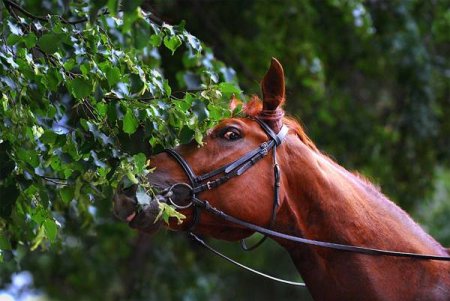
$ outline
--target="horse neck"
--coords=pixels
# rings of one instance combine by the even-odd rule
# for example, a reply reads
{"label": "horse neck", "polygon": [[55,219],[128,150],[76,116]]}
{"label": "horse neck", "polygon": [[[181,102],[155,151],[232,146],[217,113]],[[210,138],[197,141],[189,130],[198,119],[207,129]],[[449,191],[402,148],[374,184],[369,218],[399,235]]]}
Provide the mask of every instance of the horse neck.
{"label": "horse neck", "polygon": [[[288,141],[283,152],[280,156],[280,162],[283,173],[283,202],[277,216],[277,226],[276,230],[298,236],[324,241],[384,249],[393,249],[406,252],[427,253],[446,255],[444,249],[432,238],[428,235],[402,210],[386,198],[372,185],[347,171],[325,156],[297,141]],[[310,247],[279,240],[278,242],[287,249],[302,276],[313,291],[315,286],[317,299],[334,300],[323,296],[324,286],[329,285],[335,296],[339,296],[338,287],[343,285],[345,274],[351,274],[353,279],[361,279],[360,290],[369,292],[372,286],[376,286],[375,279],[381,278],[384,273],[378,264],[376,259],[358,256],[337,251]],[[398,276],[395,271],[390,271],[393,277]],[[374,300],[380,298],[373,295]],[[386,259],[382,258],[378,262]],[[336,281],[340,281],[339,286]]]}

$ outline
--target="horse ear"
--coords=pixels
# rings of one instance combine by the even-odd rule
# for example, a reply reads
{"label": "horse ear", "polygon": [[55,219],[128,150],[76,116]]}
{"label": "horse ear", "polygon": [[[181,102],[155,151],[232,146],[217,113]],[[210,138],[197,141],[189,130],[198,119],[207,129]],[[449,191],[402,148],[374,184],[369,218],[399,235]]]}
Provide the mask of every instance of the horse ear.
{"label": "horse ear", "polygon": [[285,84],[283,67],[277,59],[272,58],[271,64],[261,83],[261,85],[263,96],[263,109],[258,117],[263,120],[277,133],[282,128],[282,117],[284,116],[284,112],[281,107],[285,100]]}
{"label": "horse ear", "polygon": [[233,95],[230,101],[229,106],[229,107],[232,112],[237,108],[238,108],[238,107],[243,105],[243,102],[239,99],[237,98]]}
{"label": "horse ear", "polygon": [[261,85],[263,96],[263,110],[275,110],[284,102],[285,98],[285,84],[283,67],[277,59],[272,58],[270,67],[263,79]]}

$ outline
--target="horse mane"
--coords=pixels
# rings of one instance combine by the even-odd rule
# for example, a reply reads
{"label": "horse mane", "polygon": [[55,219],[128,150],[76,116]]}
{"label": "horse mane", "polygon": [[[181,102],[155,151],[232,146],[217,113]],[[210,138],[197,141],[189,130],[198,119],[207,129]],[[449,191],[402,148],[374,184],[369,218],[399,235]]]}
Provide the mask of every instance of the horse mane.
{"label": "horse mane", "polygon": [[[283,117],[283,121],[290,129],[294,131],[302,142],[315,152],[320,152],[316,146],[312,140],[308,137],[305,131],[298,121],[291,117]],[[255,95],[243,106],[244,115],[251,117],[257,117],[262,112],[263,106],[261,99]]]}

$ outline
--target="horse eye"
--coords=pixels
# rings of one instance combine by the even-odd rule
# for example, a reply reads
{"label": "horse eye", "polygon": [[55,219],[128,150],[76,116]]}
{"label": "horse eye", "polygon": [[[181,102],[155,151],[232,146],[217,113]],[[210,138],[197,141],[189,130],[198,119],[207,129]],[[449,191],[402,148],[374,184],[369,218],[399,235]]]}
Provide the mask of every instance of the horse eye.
{"label": "horse eye", "polygon": [[233,128],[231,128],[224,131],[223,137],[224,139],[232,141],[237,140],[241,138],[241,134],[240,133],[237,129]]}

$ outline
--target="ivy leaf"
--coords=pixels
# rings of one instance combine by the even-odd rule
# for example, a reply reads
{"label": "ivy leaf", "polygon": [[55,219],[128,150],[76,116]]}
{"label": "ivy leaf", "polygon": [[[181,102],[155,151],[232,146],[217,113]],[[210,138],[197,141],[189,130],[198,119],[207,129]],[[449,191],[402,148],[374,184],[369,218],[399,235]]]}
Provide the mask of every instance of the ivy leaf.
{"label": "ivy leaf", "polygon": [[125,133],[132,134],[137,130],[138,125],[138,121],[133,113],[131,109],[127,108],[126,113],[123,120],[123,130]]}
{"label": "ivy leaf", "polygon": [[161,45],[162,41],[162,39],[160,35],[158,34],[152,34],[150,37],[150,44],[155,47],[159,47]]}
{"label": "ivy leaf", "polygon": [[182,43],[179,37],[175,35],[176,36],[168,36],[164,37],[164,44],[168,49],[172,51],[172,54],[175,54],[174,53],[179,46],[181,46]]}

